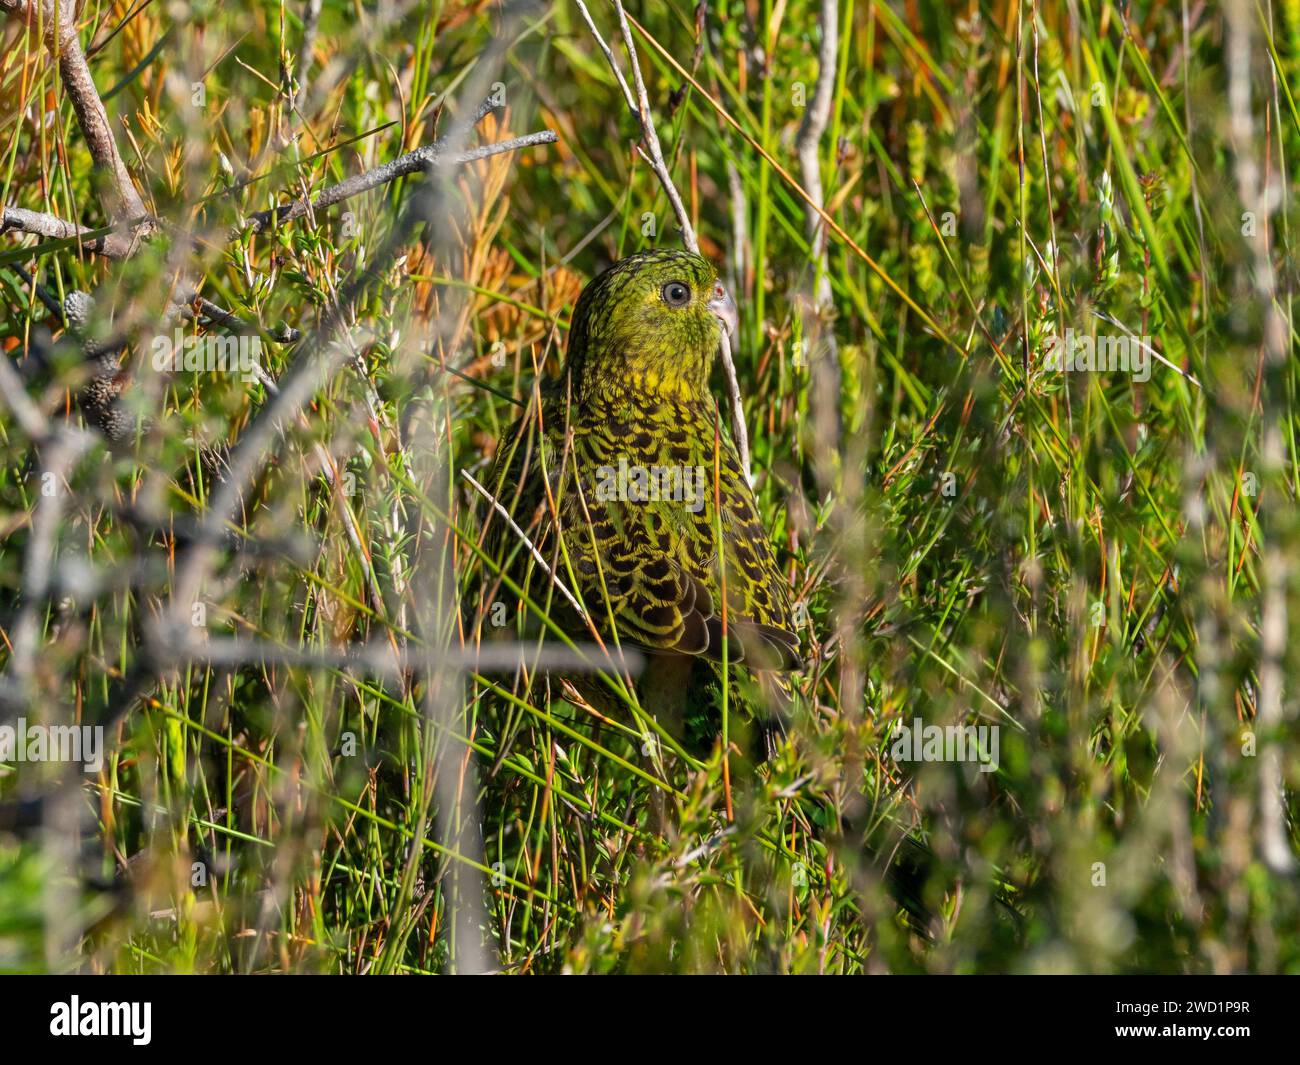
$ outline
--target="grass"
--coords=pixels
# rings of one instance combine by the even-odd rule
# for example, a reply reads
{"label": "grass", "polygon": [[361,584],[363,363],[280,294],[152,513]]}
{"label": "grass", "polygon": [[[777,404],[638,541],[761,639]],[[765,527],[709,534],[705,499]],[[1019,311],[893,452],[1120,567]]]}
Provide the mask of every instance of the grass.
{"label": "grass", "polygon": [[[726,747],[680,754],[632,704],[597,712],[540,672],[457,671],[452,655],[548,608],[521,598],[481,550],[487,506],[460,471],[484,481],[500,438],[541,376],[561,366],[568,319],[581,285],[619,255],[680,240],[609,69],[572,3],[536,4],[511,23],[494,4],[441,2],[387,16],[325,0],[309,79],[299,64],[304,6],[191,4],[183,21],[162,6],[114,4],[88,6],[81,31],[122,148],[146,203],[172,227],[124,265],[10,232],[0,253],[4,348],[43,411],[76,421],[76,346],[17,268],[57,295],[84,289],[129,337],[141,429],[113,448],[99,438],[62,474],[53,588],[37,605],[37,668],[8,694],[33,722],[112,721],[101,771],[6,761],[0,802],[68,794],[55,834],[0,830],[0,968],[148,972],[1204,972],[1300,970],[1294,619],[1300,613],[1293,196],[1300,139],[1300,5],[914,4],[843,0],[830,122],[820,144],[833,312],[823,321],[806,310],[815,275],[794,141],[819,72],[816,5],[753,0],[709,4],[702,39],[690,4],[633,4],[639,51],[667,160],[706,253],[721,265],[742,314],[737,357],[758,500],[797,602],[807,667],[791,745],[762,769],[743,759],[733,713]],[[345,346],[298,413],[270,433],[229,534],[201,586],[184,585],[186,537],[219,491],[204,456],[246,438],[271,396],[229,373],[151,373],[150,340],[163,333],[178,232],[204,233],[190,280],[210,299],[259,327],[263,367],[283,385],[306,351]],[[3,202],[103,227],[89,155],[50,59],[12,23],[0,67]],[[219,235],[246,216],[374,167],[445,133],[498,81],[506,103],[470,136],[474,145],[550,127],[559,141],[459,167],[447,183],[408,176],[318,215],[225,245]],[[11,677],[47,457],[7,410],[0,424],[0,667]],[[922,722],[997,726],[998,766],[895,758],[901,728]],[[1060,372],[1046,358],[1065,330],[1095,339],[1149,337],[1150,372]],[[419,668],[364,668],[330,655],[341,646],[402,649]],[[151,623],[202,645],[163,663],[144,654]],[[430,188],[440,198],[433,221],[403,230],[401,213]],[[154,679],[123,714],[120,683],[142,670]],[[286,69],[310,84],[296,116],[287,109]],[[615,42],[613,5],[594,3],[593,18]],[[280,324],[303,331],[297,345],[269,339]]]}

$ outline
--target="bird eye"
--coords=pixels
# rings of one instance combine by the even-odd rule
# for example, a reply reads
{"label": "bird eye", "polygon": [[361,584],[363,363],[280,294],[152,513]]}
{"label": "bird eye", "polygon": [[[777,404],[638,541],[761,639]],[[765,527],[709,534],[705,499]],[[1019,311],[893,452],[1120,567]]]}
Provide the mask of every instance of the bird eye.
{"label": "bird eye", "polygon": [[684,306],[689,302],[691,293],[687,285],[677,280],[664,285],[661,291],[662,300],[670,307],[677,308]]}

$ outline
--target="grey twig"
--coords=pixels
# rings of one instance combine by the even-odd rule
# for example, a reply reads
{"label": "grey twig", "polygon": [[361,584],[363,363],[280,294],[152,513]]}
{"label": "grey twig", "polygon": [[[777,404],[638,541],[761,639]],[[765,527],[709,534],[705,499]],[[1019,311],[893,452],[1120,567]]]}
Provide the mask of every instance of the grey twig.
{"label": "grey twig", "polygon": [[[1260,651],[1257,726],[1261,734],[1259,781],[1259,847],[1264,863],[1275,875],[1294,874],[1297,864],[1288,839],[1285,777],[1276,735],[1284,726],[1285,662],[1289,636],[1287,590],[1292,567],[1285,550],[1275,510],[1266,507],[1261,518],[1262,536],[1260,574]],[[1263,327],[1260,393],[1262,403],[1260,469],[1266,491],[1275,488],[1279,499],[1287,496],[1284,473],[1283,412],[1276,396],[1282,393],[1291,346],[1290,327],[1278,305],[1276,273],[1269,255],[1270,243],[1263,233],[1252,240],[1251,282],[1262,311]],[[1270,210],[1268,189],[1255,156],[1254,125],[1251,112],[1253,7],[1247,0],[1234,0],[1226,5],[1229,133],[1235,159],[1235,175],[1241,207],[1267,227]]]}
{"label": "grey twig", "polygon": [[[23,569],[21,588],[21,604],[12,631],[12,651],[6,679],[17,688],[17,694],[23,705],[27,705],[35,694],[31,689],[32,675],[40,642],[39,619],[47,599],[53,573],[59,526],[66,499],[65,478],[94,439],[89,433],[64,425],[59,431],[47,437],[42,456],[42,470],[39,476],[39,492]],[[37,428],[41,419],[33,419],[28,410],[25,417]],[[0,383],[5,372],[0,371]]]}
{"label": "grey twig", "polygon": [[118,257],[128,255],[139,238],[148,235],[152,227],[150,223],[136,224],[136,220],[149,216],[121,156],[104,106],[91,74],[77,31],[76,5],[74,0],[0,0],[0,10],[20,19],[40,35],[47,50],[58,63],[61,81],[71,101],[83,135],[96,166],[108,178],[103,184],[103,207],[114,225],[127,230],[104,236],[105,252]]}
{"label": "grey twig", "polygon": [[805,220],[812,277],[811,290],[799,300],[802,321],[803,360],[811,375],[811,404],[819,435],[830,447],[821,451],[816,465],[822,481],[834,478],[834,462],[827,461],[838,448],[842,430],[839,408],[841,385],[839,359],[832,318],[833,298],[829,272],[824,190],[821,175],[820,146],[830,117],[837,71],[838,33],[838,0],[821,0],[819,18],[821,38],[815,87],[795,141],[805,190],[808,196]]}
{"label": "grey twig", "polygon": [[820,170],[819,147],[830,117],[836,71],[838,43],[837,0],[822,0],[820,15],[821,40],[818,74],[812,100],[807,107],[797,135],[796,145],[804,186],[808,193],[812,210],[806,213],[805,225],[811,244],[810,252],[816,273],[814,303],[820,313],[830,306],[832,297],[826,258],[827,232],[821,214],[825,202]]}
{"label": "grey twig", "polygon": [[308,0],[304,21],[303,36],[299,52],[297,68],[294,73],[297,84],[290,96],[290,109],[296,107],[297,101],[306,93],[309,83],[309,73],[313,60],[315,44],[322,4],[322,0]]}
{"label": "grey twig", "polygon": [[613,74],[621,90],[630,113],[633,117],[640,121],[640,115],[636,101],[620,69],[609,45],[597,28],[583,0],[574,0],[591,33],[602,51]]}
{"label": "grey twig", "polygon": [[28,438],[34,441],[41,441],[48,435],[49,429],[48,419],[36,404],[28,396],[21,377],[13,367],[7,355],[0,352],[0,402],[8,406]]}
{"label": "grey twig", "polygon": [[444,147],[445,140],[429,146],[422,146],[392,161],[327,188],[312,200],[303,199],[252,215],[245,229],[259,233],[269,225],[286,223],[356,196],[401,177],[435,168],[458,165],[531,146],[556,142],[557,136],[553,130],[543,130],[522,136],[470,149],[448,152]]}
{"label": "grey twig", "polygon": [[10,206],[2,206],[0,210],[0,232],[16,231],[52,239],[68,239],[81,238],[81,246],[87,251],[111,258],[125,258],[129,253],[133,242],[120,240],[121,234],[92,229],[59,218],[51,214]]}
{"label": "grey twig", "polygon": [[[252,215],[245,226],[231,235],[237,238],[243,231],[260,232],[273,223],[284,224],[339,203],[404,176],[434,168],[461,165],[499,154],[557,141],[557,134],[551,130],[543,130],[513,138],[448,154],[441,143],[420,147],[392,161],[327,188],[312,200],[303,199]],[[13,230],[53,239],[84,238],[82,246],[86,251],[117,259],[127,258],[133,253],[137,238],[154,227],[154,222],[140,216],[125,224],[130,237],[121,232],[104,233],[59,218],[51,214],[10,206],[0,207],[0,232]]]}
{"label": "grey twig", "polygon": [[698,253],[698,242],[687,212],[666,165],[653,119],[647,92],[634,42],[621,1],[616,0],[616,9],[636,88],[636,108],[634,112],[640,124],[649,154],[649,163],[664,188],[683,233],[684,241],[692,252]]}
{"label": "grey twig", "polygon": [[748,230],[748,206],[743,181],[734,162],[729,157],[726,164],[730,197],[730,209],[732,232],[732,246],[729,258],[730,279],[735,297],[740,302],[748,293],[748,283],[751,261]]}
{"label": "grey twig", "polygon": [[293,343],[301,339],[301,333],[298,329],[290,327],[278,327],[274,329],[262,330],[259,326],[245,321],[233,313],[195,293],[191,301],[198,306],[198,311],[189,311],[190,315],[204,319],[208,323],[222,325],[237,332],[246,333],[264,331],[278,343],[286,344]]}
{"label": "grey twig", "polygon": [[[408,673],[429,667],[428,652],[412,653],[381,641],[323,649],[294,647],[240,638],[212,637],[203,640],[183,639],[154,645],[161,664],[181,664],[199,662],[214,666],[276,665],[362,672],[392,680],[401,678]],[[598,671],[608,667],[597,662],[606,654],[597,644],[576,644],[572,649],[553,645],[540,646],[532,641],[491,644],[440,650],[438,667],[462,671],[513,672],[522,667],[550,670]],[[629,666],[635,671],[641,667],[644,658],[632,648],[626,652]]]}

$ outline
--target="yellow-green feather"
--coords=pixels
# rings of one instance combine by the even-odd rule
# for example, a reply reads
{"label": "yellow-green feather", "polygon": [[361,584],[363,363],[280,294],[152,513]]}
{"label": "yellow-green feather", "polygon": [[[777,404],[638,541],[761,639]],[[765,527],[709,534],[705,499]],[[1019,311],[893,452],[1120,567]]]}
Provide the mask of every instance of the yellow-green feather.
{"label": "yellow-green feather", "polygon": [[[729,659],[760,669],[790,669],[799,665],[788,592],[731,439],[723,427],[707,382],[721,327],[702,304],[717,279],[706,260],[686,253],[654,252],[622,260],[587,286],[575,309],[564,382],[548,390],[503,440],[491,487],[563,580],[571,570],[586,608],[601,629],[649,649],[721,657],[724,586]],[[621,461],[630,467],[704,471],[703,492],[676,499],[604,498],[601,487]],[[681,279],[689,284],[698,304],[676,310],[665,306],[659,295],[665,282]],[[493,543],[510,548],[518,539],[498,524]],[[558,551],[557,516],[568,565]]]}

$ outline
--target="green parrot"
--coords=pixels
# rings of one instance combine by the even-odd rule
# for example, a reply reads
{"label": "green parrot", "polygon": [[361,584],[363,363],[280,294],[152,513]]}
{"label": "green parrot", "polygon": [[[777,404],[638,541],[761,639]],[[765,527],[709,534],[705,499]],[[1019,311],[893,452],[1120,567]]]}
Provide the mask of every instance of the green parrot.
{"label": "green parrot", "polygon": [[[600,634],[645,652],[641,702],[665,724],[719,693],[725,635],[726,661],[771,677],[802,668],[787,583],[779,569],[735,447],[708,386],[723,327],[735,333],[737,309],[707,259],[685,251],[653,250],[623,258],[588,284],[576,302],[562,379],[543,389],[502,441],[490,481],[491,490],[561,582],[573,588]],[[553,593],[521,537],[497,516],[486,542],[538,602],[559,603],[567,631],[590,637],[590,628]]]}

